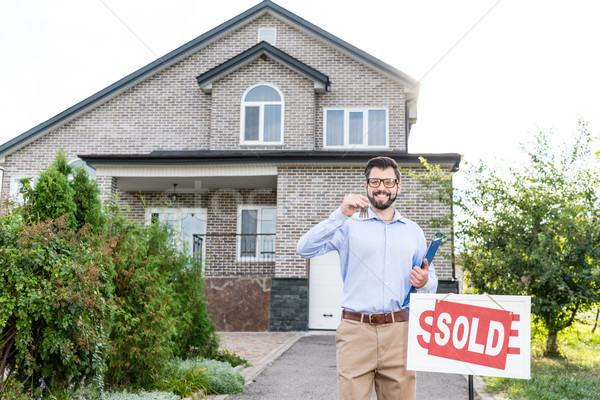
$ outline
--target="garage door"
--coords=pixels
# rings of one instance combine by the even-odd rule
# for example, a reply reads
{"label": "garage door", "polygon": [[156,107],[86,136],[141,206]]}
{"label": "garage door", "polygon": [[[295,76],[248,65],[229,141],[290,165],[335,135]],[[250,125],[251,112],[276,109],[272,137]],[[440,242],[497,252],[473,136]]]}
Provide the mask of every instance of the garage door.
{"label": "garage door", "polygon": [[322,256],[315,257],[310,259],[309,292],[309,329],[332,330],[336,329],[341,318],[341,307],[342,285],[339,263],[339,257],[337,251],[333,251]]}

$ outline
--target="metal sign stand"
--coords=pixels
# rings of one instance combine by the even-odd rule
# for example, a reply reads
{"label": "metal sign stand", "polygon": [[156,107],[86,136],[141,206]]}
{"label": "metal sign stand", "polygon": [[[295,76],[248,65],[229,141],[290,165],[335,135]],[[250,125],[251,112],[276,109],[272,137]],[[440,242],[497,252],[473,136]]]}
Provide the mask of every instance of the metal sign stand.
{"label": "metal sign stand", "polygon": [[468,375],[468,388],[469,400],[474,400],[474,386],[473,375]]}

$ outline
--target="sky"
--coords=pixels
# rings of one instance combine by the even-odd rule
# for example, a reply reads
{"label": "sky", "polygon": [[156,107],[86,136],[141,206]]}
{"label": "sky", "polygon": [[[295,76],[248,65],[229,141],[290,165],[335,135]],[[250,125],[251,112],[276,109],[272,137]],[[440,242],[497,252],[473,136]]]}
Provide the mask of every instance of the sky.
{"label": "sky", "polygon": [[[277,4],[413,77],[421,83],[418,107],[418,119],[411,132],[409,153],[460,153],[469,161],[512,163],[519,158],[521,143],[530,139],[533,132],[553,130],[559,137],[567,138],[575,132],[579,119],[587,121],[592,132],[600,136],[600,23],[600,2],[594,0],[376,0],[277,0]],[[2,0],[0,11],[0,144],[5,142],[43,122],[169,52],[257,4],[258,0],[228,0],[217,2],[197,0]]]}

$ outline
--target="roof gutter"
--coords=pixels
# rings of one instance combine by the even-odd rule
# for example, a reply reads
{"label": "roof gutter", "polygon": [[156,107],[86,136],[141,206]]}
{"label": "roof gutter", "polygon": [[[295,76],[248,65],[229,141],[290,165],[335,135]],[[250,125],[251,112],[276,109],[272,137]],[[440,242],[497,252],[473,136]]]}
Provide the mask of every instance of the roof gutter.
{"label": "roof gutter", "polygon": [[287,164],[320,163],[331,164],[365,163],[371,158],[378,156],[389,156],[402,165],[410,164],[421,165],[421,158],[425,158],[431,164],[438,164],[448,166],[452,172],[458,170],[462,155],[455,153],[429,153],[415,154],[392,151],[368,151],[354,152],[332,151],[185,151],[159,151],[145,154],[101,154],[77,155],[91,167],[122,165],[122,166],[156,166],[226,164],[244,164],[267,163]]}

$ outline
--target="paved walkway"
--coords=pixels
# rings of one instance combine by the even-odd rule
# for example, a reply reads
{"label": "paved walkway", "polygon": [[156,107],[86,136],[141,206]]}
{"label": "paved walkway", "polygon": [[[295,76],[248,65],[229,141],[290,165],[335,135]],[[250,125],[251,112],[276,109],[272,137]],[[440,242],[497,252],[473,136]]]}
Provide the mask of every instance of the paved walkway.
{"label": "paved walkway", "polygon": [[[208,397],[214,400],[228,400],[275,399],[282,398],[280,393],[285,393],[284,399],[337,399],[337,389],[335,379],[335,347],[333,339],[334,332],[220,332],[221,348],[237,354],[248,360],[253,365],[240,371],[246,380],[246,394],[234,396],[225,395]],[[417,400],[452,399],[468,399],[467,381],[463,375],[417,372]],[[475,377],[476,400],[495,400],[485,392],[483,383]],[[321,392],[317,391],[320,386]]]}

